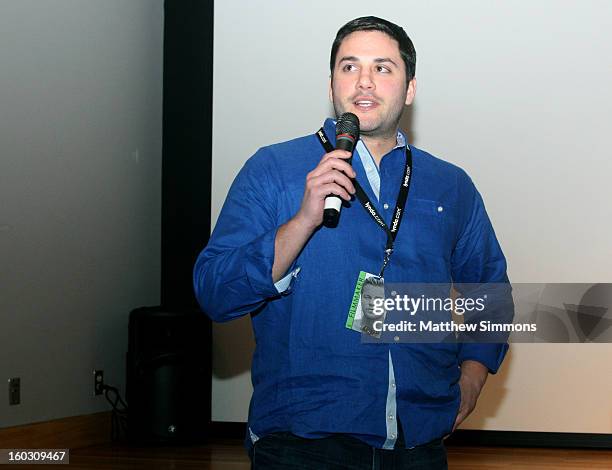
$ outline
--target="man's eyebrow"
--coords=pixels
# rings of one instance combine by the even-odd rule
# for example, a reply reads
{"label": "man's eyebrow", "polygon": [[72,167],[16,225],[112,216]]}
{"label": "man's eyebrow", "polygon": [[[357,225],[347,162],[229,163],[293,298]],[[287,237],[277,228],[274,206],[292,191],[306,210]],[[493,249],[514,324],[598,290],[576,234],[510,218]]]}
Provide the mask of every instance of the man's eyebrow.
{"label": "man's eyebrow", "polygon": [[359,62],[359,59],[355,56],[346,56],[344,57],[343,57],[337,62],[340,63],[347,61],[354,62]]}
{"label": "man's eyebrow", "polygon": [[[383,58],[378,58],[374,59],[375,64],[376,63],[390,63],[394,65],[395,67],[399,67],[398,66],[395,61],[388,57],[381,57]],[[360,60],[358,57],[354,56],[345,56],[340,59],[338,63],[347,62],[345,61],[354,62],[359,62]]]}
{"label": "man's eyebrow", "polygon": [[392,64],[396,67],[398,67],[398,65],[390,58],[378,58],[374,60],[374,62],[379,63],[387,63],[387,62]]}

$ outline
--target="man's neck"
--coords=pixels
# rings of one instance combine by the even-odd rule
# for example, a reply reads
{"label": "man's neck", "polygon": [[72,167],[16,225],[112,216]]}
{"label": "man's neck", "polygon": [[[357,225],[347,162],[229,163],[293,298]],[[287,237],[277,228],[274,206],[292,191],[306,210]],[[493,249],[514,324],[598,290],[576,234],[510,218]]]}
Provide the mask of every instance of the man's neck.
{"label": "man's neck", "polygon": [[361,136],[362,139],[368,150],[372,156],[378,168],[382,159],[384,155],[391,151],[397,144],[397,132],[391,136],[381,137],[377,137]]}

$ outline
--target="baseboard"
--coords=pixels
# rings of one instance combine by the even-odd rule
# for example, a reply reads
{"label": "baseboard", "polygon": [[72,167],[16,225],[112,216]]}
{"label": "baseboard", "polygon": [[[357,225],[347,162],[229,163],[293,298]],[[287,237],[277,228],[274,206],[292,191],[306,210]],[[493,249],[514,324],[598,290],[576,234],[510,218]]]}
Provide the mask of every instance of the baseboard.
{"label": "baseboard", "polygon": [[523,447],[568,448],[612,449],[612,434],[578,433],[544,432],[504,431],[478,430],[456,430],[445,442],[448,446],[500,446]]}
{"label": "baseboard", "polygon": [[111,411],[93,414],[64,418],[45,422],[29,424],[0,429],[0,442],[2,448],[24,449],[43,448],[63,448],[74,449],[109,443],[111,434]]}
{"label": "baseboard", "polygon": [[[589,448],[612,449],[612,434],[572,433],[502,431],[480,430],[460,430],[454,432],[444,443],[448,446],[499,446],[522,447],[571,448]],[[212,421],[210,436],[217,438],[223,438],[244,439],[246,435],[246,423],[234,422],[218,422]]]}

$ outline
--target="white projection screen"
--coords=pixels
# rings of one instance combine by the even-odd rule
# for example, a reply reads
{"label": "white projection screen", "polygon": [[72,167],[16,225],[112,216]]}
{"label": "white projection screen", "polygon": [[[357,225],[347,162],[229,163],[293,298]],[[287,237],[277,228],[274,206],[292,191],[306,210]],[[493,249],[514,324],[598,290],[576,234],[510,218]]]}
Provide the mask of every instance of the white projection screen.
{"label": "white projection screen", "polygon": [[[612,283],[612,161],[610,151],[612,104],[612,1],[578,0],[491,1],[487,0],[354,1],[350,2],[266,0],[227,0],[215,2],[212,221],[214,225],[231,182],[247,158],[262,146],[314,132],[332,111],[328,100],[329,50],[337,29],[353,17],[376,15],[404,26],[417,50],[417,95],[402,124],[413,144],[466,169],[479,188],[509,263],[509,275],[512,282],[573,283]],[[463,424],[462,429],[588,433],[612,433],[612,344],[514,344],[498,374],[490,377],[475,412]],[[214,356],[212,420],[246,422],[251,389],[250,366],[253,341],[249,317],[214,327]]]}

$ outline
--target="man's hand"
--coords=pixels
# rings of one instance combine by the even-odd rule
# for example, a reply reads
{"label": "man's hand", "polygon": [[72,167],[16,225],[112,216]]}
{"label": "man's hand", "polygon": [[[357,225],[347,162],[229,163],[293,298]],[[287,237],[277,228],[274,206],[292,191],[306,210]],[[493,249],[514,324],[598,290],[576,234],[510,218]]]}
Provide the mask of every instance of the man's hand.
{"label": "man's hand", "polygon": [[285,224],[280,227],[276,235],[274,260],[272,270],[272,278],[274,283],[283,277],[314,231],[322,224],[323,218],[325,197],[330,194],[334,194],[347,201],[351,199],[351,194],[355,194],[355,189],[350,179],[355,177],[356,173],[346,160],[351,157],[351,153],[343,150],[335,150],[324,155],[318,165],[307,175],[305,189],[301,207],[297,214]]}
{"label": "man's hand", "polygon": [[307,176],[305,190],[300,210],[295,217],[303,225],[314,231],[323,222],[324,202],[327,195],[334,194],[347,201],[351,200],[351,195],[356,192],[350,178],[355,178],[356,173],[346,160],[351,157],[351,153],[343,150],[335,150],[324,155],[319,163]]}
{"label": "man's hand", "polygon": [[461,424],[474,409],[478,398],[485,383],[488,375],[488,368],[479,362],[472,360],[466,360],[461,365],[461,374],[459,382],[461,393],[461,400],[458,414],[452,431],[454,431],[460,423]]}

